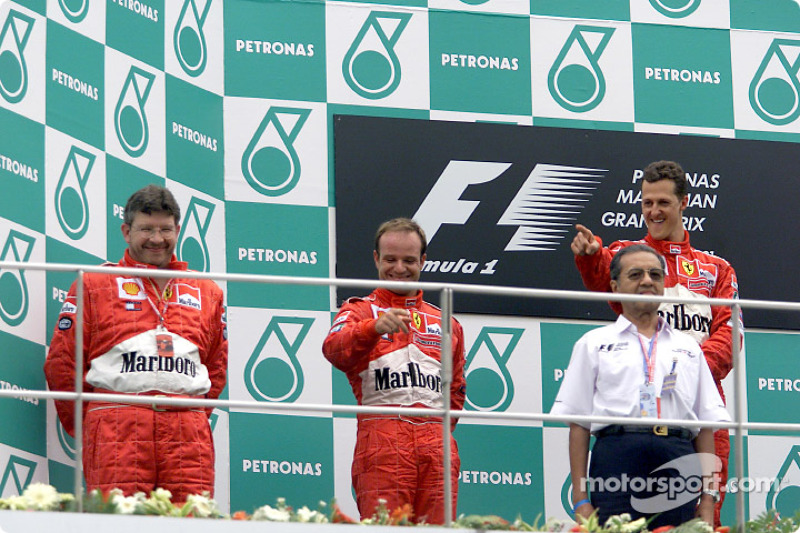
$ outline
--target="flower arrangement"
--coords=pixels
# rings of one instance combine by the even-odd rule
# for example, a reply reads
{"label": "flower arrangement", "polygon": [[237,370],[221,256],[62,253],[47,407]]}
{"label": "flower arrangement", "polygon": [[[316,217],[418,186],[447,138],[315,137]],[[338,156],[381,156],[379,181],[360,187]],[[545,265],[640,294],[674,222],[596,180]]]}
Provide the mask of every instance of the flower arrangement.
{"label": "flower arrangement", "polygon": [[[168,490],[156,489],[148,496],[141,492],[126,497],[118,488],[106,493],[94,490],[83,498],[83,512],[134,515],[148,515],[260,521],[378,525],[415,526],[410,504],[390,510],[384,500],[380,500],[373,516],[360,521],[347,516],[334,501],[329,505],[320,500],[317,510],[312,510],[305,506],[295,509],[287,504],[284,498],[277,498],[275,506],[263,505],[250,514],[240,510],[231,515],[223,514],[208,493],[189,496],[186,502],[175,504]],[[579,523],[550,519],[540,525],[537,519],[532,525],[519,518],[511,522],[494,515],[461,515],[452,525],[456,528],[479,530],[530,531],[560,533],[729,533],[729,527],[713,529],[699,518],[675,527],[667,526],[649,530],[647,521],[642,517],[634,521],[628,513],[610,517],[603,525],[594,514],[588,519],[581,518]],[[0,510],[51,511],[76,511],[78,507],[74,495],[60,493],[52,486],[40,483],[30,483],[21,495],[0,499]],[[791,518],[782,518],[772,509],[745,524],[745,533],[795,533],[799,531],[800,513]]]}

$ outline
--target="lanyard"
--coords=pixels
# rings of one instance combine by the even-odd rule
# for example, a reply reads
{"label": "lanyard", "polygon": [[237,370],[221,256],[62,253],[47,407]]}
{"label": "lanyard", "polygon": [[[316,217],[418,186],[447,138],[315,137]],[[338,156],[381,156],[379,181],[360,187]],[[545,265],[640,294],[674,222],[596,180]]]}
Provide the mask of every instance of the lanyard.
{"label": "lanyard", "polygon": [[645,376],[645,384],[652,384],[655,374],[655,365],[657,353],[657,340],[660,329],[659,325],[650,341],[649,345],[646,349],[642,334],[637,334],[638,336],[643,357],[643,369]]}
{"label": "lanyard", "polygon": [[164,289],[163,292],[159,290],[158,286],[152,279],[148,278],[152,286],[155,290],[156,294],[160,295],[160,301],[164,301],[163,311],[159,310],[158,306],[154,303],[145,290],[145,295],[148,302],[159,318],[160,324],[163,328],[165,314],[169,305],[169,295],[173,289],[172,286],[173,279],[170,279]]}

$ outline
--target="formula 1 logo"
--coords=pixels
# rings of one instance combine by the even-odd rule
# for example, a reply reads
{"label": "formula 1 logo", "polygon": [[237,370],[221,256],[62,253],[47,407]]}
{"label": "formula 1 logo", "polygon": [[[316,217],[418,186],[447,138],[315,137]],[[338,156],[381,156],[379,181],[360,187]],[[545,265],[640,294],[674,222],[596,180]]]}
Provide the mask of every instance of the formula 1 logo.
{"label": "formula 1 logo", "polygon": [[14,10],[9,10],[7,18],[0,31],[0,95],[10,103],[17,103],[23,99],[27,90],[28,78],[27,65],[23,52],[33,29],[34,19],[24,14]]}
{"label": "formula 1 logo", "polygon": [[701,5],[701,0],[650,0],[650,4],[660,13],[667,17],[675,19],[684,18],[692,14]]}
{"label": "formula 1 logo", "polygon": [[210,256],[206,239],[206,235],[216,206],[212,203],[193,196],[186,211],[186,216],[178,237],[177,254],[180,259],[188,263],[192,269],[204,272],[210,272]]}
{"label": "formula 1 logo", "polygon": [[266,196],[278,196],[288,193],[296,186],[301,174],[301,167],[299,158],[293,144],[310,114],[310,109],[279,107],[270,107],[251,139],[242,156],[241,169],[244,176],[253,189]]}
{"label": "formula 1 logo", "polygon": [[[24,269],[0,269],[0,316],[9,326],[18,326],[24,321],[28,311],[29,303],[29,293]],[[0,254],[0,261],[19,262],[27,262],[32,253],[36,238],[11,229]]]}
{"label": "formula 1 logo", "polygon": [[[502,226],[518,226],[517,230],[505,247],[505,251],[553,251],[568,233],[586,203],[586,198],[599,184],[607,170],[537,163],[496,224]],[[486,183],[496,179],[510,167],[511,163],[451,160],[417,210],[413,217],[423,228],[430,244],[443,223],[464,225],[481,201],[459,199],[469,186]]]}
{"label": "formula 1 logo", "polygon": [[365,21],[344,57],[342,68],[345,81],[352,90],[362,97],[374,100],[384,98],[396,90],[401,80],[401,65],[394,48],[411,17],[411,13],[372,11]]}
{"label": "formula 1 logo", "polygon": [[750,84],[749,91],[750,105],[757,115],[765,121],[774,125],[786,125],[796,120],[800,114],[800,81],[797,76],[800,69],[800,40],[774,39],[763,58]]}
{"label": "formula 1 logo", "polygon": [[114,124],[117,137],[124,151],[132,157],[139,157],[145,152],[149,139],[149,128],[145,110],[147,100],[155,79],[155,75],[132,65],[130,69],[115,108],[114,117]]}
{"label": "formula 1 logo", "polygon": [[202,9],[198,8],[198,2],[203,3],[203,0],[185,0],[177,21],[173,35],[173,45],[176,56],[181,67],[189,76],[197,77],[204,71],[207,61],[207,47],[203,27],[213,0],[205,0]]}
{"label": "formula 1 logo", "polygon": [[79,23],[85,18],[89,10],[89,0],[58,0],[58,4],[64,16],[72,23]]}
{"label": "formula 1 logo", "polygon": [[12,454],[9,459],[0,482],[0,497],[6,498],[10,496],[15,496],[20,495],[31,482],[38,463]]}
{"label": "formula 1 logo", "polygon": [[548,88],[555,101],[563,108],[575,112],[585,112],[595,108],[603,100],[606,90],[605,78],[599,64],[599,59],[606,47],[615,29],[606,27],[576,25],[559,53],[548,74]]}
{"label": "formula 1 logo", "polygon": [[257,401],[278,402],[293,402],[299,397],[303,389],[304,377],[302,368],[296,356],[315,319],[306,317],[285,317],[275,316],[270,321],[245,366],[244,377],[246,387],[252,397]]}
{"label": "formula 1 logo", "polygon": [[466,358],[464,371],[467,384],[467,395],[465,406],[467,410],[482,411],[504,411],[511,405],[514,395],[514,387],[513,380],[507,366],[509,360],[524,333],[524,329],[500,327],[483,327],[477,337]]}
{"label": "formula 1 logo", "polygon": [[57,219],[62,229],[69,238],[77,240],[85,235],[89,227],[90,214],[86,192],[86,185],[96,158],[94,154],[73,145],[68,155],[63,168],[56,188],[54,201]]}

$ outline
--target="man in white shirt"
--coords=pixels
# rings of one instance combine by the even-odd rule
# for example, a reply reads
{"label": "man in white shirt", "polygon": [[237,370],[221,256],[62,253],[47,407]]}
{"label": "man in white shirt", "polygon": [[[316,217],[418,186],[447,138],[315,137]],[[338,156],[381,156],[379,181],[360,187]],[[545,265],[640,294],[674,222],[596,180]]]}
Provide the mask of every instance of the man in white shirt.
{"label": "man in white shirt", "polygon": [[[652,426],[570,423],[569,451],[575,515],[587,518],[596,510],[602,525],[612,515],[629,512],[633,518],[656,516],[649,526],[650,530],[663,524],[676,526],[698,515],[711,525],[719,488],[711,477],[711,470],[715,471],[713,429],[692,427],[691,421],[730,421],[700,347],[691,337],[674,329],[658,315],[658,302],[622,302],[622,313],[615,323],[588,332],[575,345],[567,372],[551,413],[569,415],[618,416],[655,419]],[[612,292],[625,294],[664,295],[665,265],[663,257],[647,245],[638,244],[621,249],[614,257],[610,266]],[[687,420],[685,426],[668,428],[657,422],[661,418]],[[587,478],[590,434],[596,437]]]}

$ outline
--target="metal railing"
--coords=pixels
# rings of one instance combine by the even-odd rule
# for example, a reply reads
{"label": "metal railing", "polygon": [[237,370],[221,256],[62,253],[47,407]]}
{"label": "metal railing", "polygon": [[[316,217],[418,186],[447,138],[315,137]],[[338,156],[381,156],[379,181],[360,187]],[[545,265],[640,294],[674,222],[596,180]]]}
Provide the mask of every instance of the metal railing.
{"label": "metal railing", "polygon": [[[80,511],[82,489],[83,403],[87,401],[119,402],[150,405],[237,408],[272,411],[403,414],[414,416],[433,416],[442,418],[444,475],[445,526],[452,524],[452,476],[450,460],[450,435],[453,418],[466,419],[487,419],[513,421],[572,422],[641,425],[652,425],[652,420],[615,417],[551,415],[544,413],[479,412],[450,409],[450,385],[452,381],[451,324],[454,292],[512,297],[588,301],[655,301],[661,303],[697,303],[696,299],[683,297],[630,295],[626,294],[461,284],[421,282],[412,283],[387,281],[213,273],[147,269],[147,277],[160,278],[176,277],[250,283],[344,287],[372,290],[377,286],[401,290],[419,288],[425,291],[441,291],[440,304],[442,315],[442,367],[443,409],[339,405],[335,404],[267,403],[257,401],[219,400],[92,393],[83,392],[83,375],[76,371],[75,392],[62,392],[27,390],[0,390],[0,397],[22,397],[75,401],[75,496]],[[740,475],[744,472],[743,437],[745,430],[800,431],[800,424],[744,422],[744,395],[738,392],[746,390],[742,365],[739,316],[742,308],[800,311],[800,303],[748,300],[706,299],[707,305],[732,307],[734,419],[729,423],[693,421],[691,426],[733,429],[735,434],[735,469]],[[0,262],[0,270],[34,270],[68,272],[77,272],[76,351],[76,369],[83,368],[83,274],[90,273],[139,277],[144,272],[139,268],[37,263]],[[743,532],[745,520],[744,491],[736,492],[736,527]],[[660,419],[662,425],[684,425],[686,420]]]}

